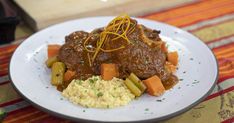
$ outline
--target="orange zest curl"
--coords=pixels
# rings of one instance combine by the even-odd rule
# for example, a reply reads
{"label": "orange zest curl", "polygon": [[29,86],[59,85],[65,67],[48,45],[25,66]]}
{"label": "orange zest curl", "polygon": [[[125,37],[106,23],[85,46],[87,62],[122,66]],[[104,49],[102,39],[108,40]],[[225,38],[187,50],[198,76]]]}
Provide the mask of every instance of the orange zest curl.
{"label": "orange zest curl", "polygon": [[[100,33],[99,41],[98,39],[96,42],[96,47],[92,47],[92,51],[91,49],[88,49],[88,42],[89,42],[92,35],[89,35],[88,39],[87,37],[83,44],[84,46],[84,48],[87,52],[87,56],[89,60],[89,64],[91,67],[95,59],[100,51],[105,52],[111,52],[119,50],[125,48],[125,46],[123,45],[117,48],[113,49],[103,49],[104,44],[108,42],[109,41],[113,41],[121,38],[122,39],[128,43],[126,44],[130,44],[131,43],[127,36],[127,34],[133,33],[132,32],[135,30],[136,24],[137,23],[131,22],[129,15],[124,14],[115,18],[105,27],[103,32]],[[90,52],[93,55],[91,56],[90,57]],[[112,37],[111,39],[109,38]]]}

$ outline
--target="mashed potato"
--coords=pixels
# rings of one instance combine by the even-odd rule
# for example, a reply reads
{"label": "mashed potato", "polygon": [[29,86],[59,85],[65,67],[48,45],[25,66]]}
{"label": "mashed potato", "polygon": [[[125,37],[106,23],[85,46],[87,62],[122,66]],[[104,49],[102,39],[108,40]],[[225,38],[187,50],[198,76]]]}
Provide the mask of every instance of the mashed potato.
{"label": "mashed potato", "polygon": [[94,76],[84,81],[80,80],[73,80],[69,85],[62,93],[63,96],[67,98],[72,102],[76,104],[79,104],[86,107],[101,108],[111,108],[126,105],[132,100],[136,97],[128,90],[128,89],[125,85],[123,80],[122,79],[114,78],[112,80],[108,81],[103,80],[98,76]]}

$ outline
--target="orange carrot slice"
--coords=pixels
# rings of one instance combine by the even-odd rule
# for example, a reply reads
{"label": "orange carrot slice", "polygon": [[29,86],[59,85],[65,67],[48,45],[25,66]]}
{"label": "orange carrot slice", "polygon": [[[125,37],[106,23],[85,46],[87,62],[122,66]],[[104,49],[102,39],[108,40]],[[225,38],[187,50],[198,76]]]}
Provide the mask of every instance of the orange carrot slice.
{"label": "orange carrot slice", "polygon": [[165,66],[169,71],[173,73],[174,72],[176,71],[176,66],[171,63],[167,61],[166,60]]}
{"label": "orange carrot slice", "polygon": [[159,77],[155,75],[145,80],[143,80],[144,83],[147,87],[147,92],[151,95],[155,96],[159,96],[163,94],[165,91],[165,89]]}
{"label": "orange carrot slice", "polygon": [[170,52],[167,54],[167,58],[169,62],[176,66],[177,66],[178,62],[178,54],[175,50],[175,52]]}
{"label": "orange carrot slice", "polygon": [[118,77],[119,76],[119,72],[117,67],[116,64],[108,64],[104,63],[102,64],[101,65],[101,76],[103,80],[110,80],[114,78],[112,77]]}
{"label": "orange carrot slice", "polygon": [[164,41],[161,45],[161,48],[163,52],[167,53],[168,51],[167,46],[166,48],[166,43]]}
{"label": "orange carrot slice", "polygon": [[54,44],[50,44],[49,46],[48,44],[47,54],[48,52],[48,58],[50,58],[54,56],[58,55],[59,51],[59,50],[61,47],[61,45]]}
{"label": "orange carrot slice", "polygon": [[70,81],[72,80],[75,74],[75,71],[67,70],[64,75],[64,79],[63,79],[65,82]]}

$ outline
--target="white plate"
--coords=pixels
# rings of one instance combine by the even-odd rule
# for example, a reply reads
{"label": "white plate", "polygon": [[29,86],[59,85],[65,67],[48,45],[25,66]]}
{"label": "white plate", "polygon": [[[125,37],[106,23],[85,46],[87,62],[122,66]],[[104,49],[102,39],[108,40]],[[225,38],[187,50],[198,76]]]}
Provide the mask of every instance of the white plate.
{"label": "white plate", "polygon": [[87,18],[70,21],[52,26],[34,34],[24,41],[16,50],[12,57],[10,64],[10,76],[14,86],[22,95],[36,106],[43,110],[54,114],[55,115],[74,120],[81,121],[119,122],[144,121],[156,121],[166,119],[177,115],[191,108],[197,104],[209,94],[214,86],[218,76],[218,71],[216,59],[211,51],[202,41],[185,31],[169,25],[157,22],[143,19],[137,19],[140,24],[143,24],[147,27],[154,29],[161,30],[160,37],[169,44],[169,50],[175,50],[179,52],[179,68],[176,73],[181,80],[179,83],[160,97],[155,97],[145,94],[138,99],[131,102],[129,105],[112,109],[103,109],[85,108],[78,105],[74,105],[62,97],[60,92],[55,89],[50,83],[50,71],[44,64],[47,57],[47,44],[63,44],[65,36],[75,31],[80,30],[90,31],[99,27],[105,26],[114,17],[94,17],[92,18]]}

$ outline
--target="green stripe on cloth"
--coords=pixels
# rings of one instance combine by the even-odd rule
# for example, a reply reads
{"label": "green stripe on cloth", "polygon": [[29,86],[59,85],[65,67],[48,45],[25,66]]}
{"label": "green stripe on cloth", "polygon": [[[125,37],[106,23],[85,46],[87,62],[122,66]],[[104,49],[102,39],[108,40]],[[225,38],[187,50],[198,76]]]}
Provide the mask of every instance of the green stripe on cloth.
{"label": "green stripe on cloth", "polygon": [[0,105],[6,102],[11,102],[9,101],[15,100],[20,98],[22,97],[17,94],[19,93],[16,93],[16,92],[12,86],[11,83],[5,83],[7,84],[0,85]]}

